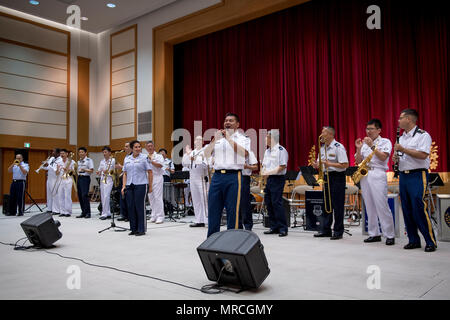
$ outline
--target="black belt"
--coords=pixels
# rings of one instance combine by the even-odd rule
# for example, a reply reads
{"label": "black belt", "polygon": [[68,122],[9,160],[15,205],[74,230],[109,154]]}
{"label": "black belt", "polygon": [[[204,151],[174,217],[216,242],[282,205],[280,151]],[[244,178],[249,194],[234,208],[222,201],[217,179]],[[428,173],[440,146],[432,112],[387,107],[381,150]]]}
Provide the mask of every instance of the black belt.
{"label": "black belt", "polygon": [[223,169],[217,169],[216,168],[215,173],[226,174],[236,173],[241,172],[241,170],[237,170]]}
{"label": "black belt", "polygon": [[27,180],[19,179],[13,179],[13,182],[21,182],[21,181],[25,182]]}
{"label": "black belt", "polygon": [[417,169],[413,169],[411,170],[399,171],[403,174],[408,174],[416,172],[426,171],[428,170],[424,168],[421,168]]}
{"label": "black belt", "polygon": [[[340,172],[336,171],[330,171],[328,172],[329,176],[345,176],[346,172],[344,171]],[[326,172],[325,175],[327,174]]]}
{"label": "black belt", "polygon": [[78,175],[79,178],[90,178],[90,176],[88,175]]}

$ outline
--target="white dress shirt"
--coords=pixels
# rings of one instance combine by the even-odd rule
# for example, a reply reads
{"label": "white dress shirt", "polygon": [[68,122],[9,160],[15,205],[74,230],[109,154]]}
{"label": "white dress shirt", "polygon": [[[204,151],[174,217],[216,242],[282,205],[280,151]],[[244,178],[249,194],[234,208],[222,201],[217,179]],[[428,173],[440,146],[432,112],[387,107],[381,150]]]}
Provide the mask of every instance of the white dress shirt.
{"label": "white dress shirt", "polygon": [[280,166],[287,166],[283,170],[273,175],[285,175],[287,170],[288,157],[288,153],[286,149],[277,143],[277,144],[272,147],[267,149],[264,154],[263,163],[264,171],[269,171],[277,169]]}
{"label": "white dress shirt", "polygon": [[[432,142],[432,138],[426,131],[422,130],[416,126],[408,132],[403,133],[399,140],[399,144],[405,148],[424,152],[429,154]],[[401,171],[417,169],[429,169],[430,163],[430,158],[422,159],[415,158],[403,153],[399,159],[399,170]]]}
{"label": "white dress shirt", "polygon": [[[225,169],[228,170],[241,170],[244,168],[245,160],[245,155],[242,155],[234,151],[233,147],[230,144],[225,138],[220,138],[215,144],[213,149],[214,161],[214,169],[217,170]],[[237,131],[230,136],[230,139],[243,148],[248,151],[250,151],[250,139]]]}
{"label": "white dress shirt", "polygon": [[93,160],[87,157],[86,157],[83,159],[78,160],[78,175],[81,176],[90,176],[91,173],[87,172],[80,172],[81,169],[88,170],[90,170],[94,168],[94,165]]}
{"label": "white dress shirt", "polygon": [[[392,144],[390,140],[379,136],[373,141],[373,146],[377,146],[376,147],[378,151],[386,153],[390,155],[392,148]],[[375,153],[368,165],[371,168],[375,168],[382,169],[386,171],[388,170],[389,155],[384,161],[380,160]],[[368,157],[373,151],[365,142],[361,148],[361,154],[364,159]]]}
{"label": "white dress shirt", "polygon": [[[322,145],[320,149],[320,153],[322,161],[327,160],[332,163],[349,163],[345,147],[334,139],[333,140],[327,148],[327,158],[326,160],[325,153],[325,149],[326,145]],[[333,171],[342,172],[346,171],[346,168],[341,168],[331,167],[332,166],[328,167],[328,171],[332,172]],[[323,170],[325,171],[326,169],[323,164]],[[317,160],[318,162],[318,157]]]}
{"label": "white dress shirt", "polygon": [[[249,155],[250,156],[246,157],[246,165],[253,165],[258,164],[258,162],[253,152],[251,151],[249,151]],[[250,169],[245,169],[242,171],[242,175],[249,176],[251,176],[252,172],[252,170]]]}

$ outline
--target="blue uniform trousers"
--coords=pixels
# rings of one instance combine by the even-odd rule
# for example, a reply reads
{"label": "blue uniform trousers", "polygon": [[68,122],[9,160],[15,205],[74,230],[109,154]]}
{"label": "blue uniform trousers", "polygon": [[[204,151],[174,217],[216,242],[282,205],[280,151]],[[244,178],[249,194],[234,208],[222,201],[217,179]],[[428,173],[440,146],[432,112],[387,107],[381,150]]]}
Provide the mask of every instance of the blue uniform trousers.
{"label": "blue uniform trousers", "polygon": [[400,189],[400,196],[404,220],[409,241],[409,243],[416,244],[420,244],[420,238],[418,234],[418,229],[421,232],[427,245],[432,245],[437,247],[436,239],[433,230],[430,218],[427,211],[426,204],[424,200],[427,188],[428,172],[424,170],[425,171],[418,171],[407,174],[401,172],[400,175],[399,185]]}
{"label": "blue uniform trousers", "polygon": [[89,194],[90,180],[91,182],[90,176],[82,176],[78,176],[77,186],[78,200],[79,198],[80,206],[82,211],[81,215],[84,216],[90,216],[91,214],[90,203]]}
{"label": "blue uniform trousers", "polygon": [[264,191],[264,201],[267,207],[270,227],[270,229],[280,232],[288,232],[288,229],[282,197],[283,192],[285,183],[285,175],[272,175],[267,178],[267,182]]}
{"label": "blue uniform trousers", "polygon": [[220,231],[220,224],[224,206],[227,214],[227,229],[242,229],[242,225],[239,220],[239,214],[241,195],[241,171],[234,170],[221,173],[222,170],[216,170],[212,178],[212,179],[208,195],[208,237],[214,233]]}
{"label": "blue uniform trousers", "polygon": [[[333,219],[334,217],[333,234],[337,236],[343,235],[344,231],[344,217],[345,195],[346,179],[345,172],[329,172],[329,184],[331,200],[331,205],[333,212],[329,213],[323,212],[323,218],[322,233],[331,234],[331,227],[333,223]],[[328,184],[325,184],[325,201],[328,202]],[[326,176],[323,178],[327,179]]]}
{"label": "blue uniform trousers", "polygon": [[253,218],[251,210],[250,187],[250,176],[242,175],[242,185],[241,198],[240,215],[243,225],[245,229],[251,231],[253,226]]}
{"label": "blue uniform trousers", "polygon": [[146,222],[145,203],[145,199],[147,192],[147,184],[140,185],[136,185],[133,184],[126,186],[126,202],[127,200],[129,219],[131,232],[137,232],[141,233],[146,231]]}
{"label": "blue uniform trousers", "polygon": [[19,215],[23,215],[24,211],[24,207],[25,203],[24,204],[25,188],[25,180],[13,180],[13,181],[10,187],[10,196],[9,200],[10,206],[9,211],[10,209],[10,215],[16,215],[17,212]]}

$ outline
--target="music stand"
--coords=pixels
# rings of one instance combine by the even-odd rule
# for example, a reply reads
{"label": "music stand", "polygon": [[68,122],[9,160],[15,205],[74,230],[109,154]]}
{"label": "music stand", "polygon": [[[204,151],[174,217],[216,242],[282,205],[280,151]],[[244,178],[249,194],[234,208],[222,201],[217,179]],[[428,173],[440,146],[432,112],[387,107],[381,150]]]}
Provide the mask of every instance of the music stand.
{"label": "music stand", "polygon": [[[102,232],[110,229],[113,228],[115,232],[121,232],[129,230],[131,230],[124,227],[118,226],[115,223],[115,214],[116,210],[114,210],[115,208],[115,206],[111,206],[111,203],[110,205],[112,216],[111,225],[108,227],[100,231],[98,231],[98,233],[102,233]],[[113,196],[113,192],[119,192],[117,187],[113,187],[110,197],[110,204],[113,200],[112,198]],[[120,194],[120,197],[122,197],[122,194]],[[116,230],[116,228],[118,229],[120,230]]]}
{"label": "music stand", "polygon": [[314,176],[314,171],[315,169],[311,166],[303,166],[299,167],[303,177],[308,185],[314,187],[319,185],[317,182],[317,181]]}
{"label": "music stand", "polygon": [[28,213],[29,211],[34,205],[37,206],[40,211],[40,212],[44,212],[43,211],[36,202],[31,196],[27,190],[28,182],[28,175],[26,181],[25,194],[22,196],[24,197],[23,201],[25,202],[25,195],[28,195],[29,199],[34,203],[29,206],[29,207],[25,209],[23,213]]}
{"label": "music stand", "polygon": [[[352,166],[347,168],[345,174],[347,175],[345,176],[350,176],[350,177],[357,171],[359,167],[357,166]],[[359,189],[361,189],[360,182],[359,182],[355,184]]]}

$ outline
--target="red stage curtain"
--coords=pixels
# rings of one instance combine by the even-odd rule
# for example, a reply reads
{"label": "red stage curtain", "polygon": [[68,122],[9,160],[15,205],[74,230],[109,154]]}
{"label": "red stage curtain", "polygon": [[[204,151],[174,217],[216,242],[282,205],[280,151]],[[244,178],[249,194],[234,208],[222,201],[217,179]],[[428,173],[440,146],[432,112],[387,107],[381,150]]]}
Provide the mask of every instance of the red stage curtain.
{"label": "red stage curtain", "polygon": [[[408,106],[419,110],[419,126],[430,133],[439,148],[439,171],[448,171],[449,123],[449,15],[440,2],[428,1],[419,4],[409,1],[314,1],[183,43],[175,47],[175,113],[179,125],[193,132],[194,120],[203,121],[203,130],[222,127],[225,112],[235,112],[240,116],[242,129],[280,129],[281,142],[290,154],[289,168],[294,169],[306,164],[310,147],[317,142],[323,124],[336,127],[336,139],[346,146],[351,166],[354,164],[355,138],[365,137],[365,123],[372,118],[378,118],[383,122],[382,135],[394,141],[399,112]],[[367,7],[376,3],[381,9],[381,30],[370,30],[366,27]]]}

